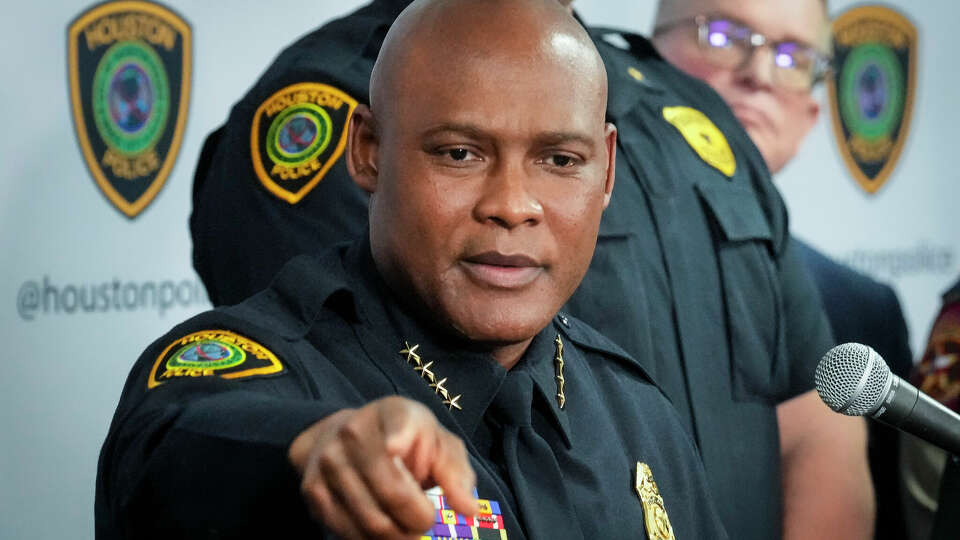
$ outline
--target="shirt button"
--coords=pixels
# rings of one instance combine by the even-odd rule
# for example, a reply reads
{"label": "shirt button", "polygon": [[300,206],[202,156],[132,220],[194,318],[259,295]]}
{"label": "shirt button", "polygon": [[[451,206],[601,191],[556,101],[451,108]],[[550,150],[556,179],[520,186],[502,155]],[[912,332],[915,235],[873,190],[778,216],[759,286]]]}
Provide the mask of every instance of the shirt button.
{"label": "shirt button", "polygon": [[566,326],[564,327],[570,327],[568,319],[565,315],[561,314],[558,314],[558,318],[562,325]]}

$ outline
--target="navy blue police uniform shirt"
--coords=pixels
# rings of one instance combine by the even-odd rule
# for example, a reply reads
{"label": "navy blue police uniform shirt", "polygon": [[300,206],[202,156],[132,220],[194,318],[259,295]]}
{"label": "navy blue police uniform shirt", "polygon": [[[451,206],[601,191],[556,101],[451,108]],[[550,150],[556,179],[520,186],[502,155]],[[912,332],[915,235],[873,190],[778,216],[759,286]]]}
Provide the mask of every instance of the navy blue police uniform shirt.
{"label": "navy blue police uniform shirt", "polygon": [[782,502],[777,405],[812,388],[815,363],[834,344],[815,286],[802,263],[797,243],[789,236],[785,206],[771,179],[761,155],[721,98],[701,81],[691,79],[661,59],[645,38],[596,30],[594,34],[610,80],[608,116],[618,127],[617,182],[601,226],[592,266],[566,308],[640,359],[682,415],[700,450],[715,499],[730,537],[766,539],[782,537]]}
{"label": "navy blue police uniform shirt", "polygon": [[[727,538],[708,492],[700,460],[674,409],[635,360],[580,321],[560,313],[534,340],[517,365],[508,372],[486,355],[442,335],[401,306],[377,274],[366,241],[291,260],[268,289],[241,304],[204,313],[180,325],[148,348],[131,372],[101,454],[97,481],[96,520],[97,538],[317,538],[330,536],[310,520],[286,454],[293,439],[312,423],[340,409],[358,407],[384,396],[399,395],[425,404],[445,428],[464,440],[478,480],[477,495],[495,508],[493,516],[509,539],[645,537],[645,507],[635,486],[638,463],[652,471],[663,508],[677,538]],[[556,460],[552,470],[546,461],[525,464],[522,470],[505,466],[501,396],[513,376],[533,381],[526,408],[528,421]],[[550,489],[548,497],[532,497],[544,482]],[[557,382],[558,357],[562,359],[563,386]]]}
{"label": "navy blue police uniform shirt", "polygon": [[[707,86],[668,65],[641,36],[593,28],[591,34],[606,65],[609,82],[608,119],[618,125],[617,178],[610,207],[605,211],[591,269],[567,308],[638,359],[676,407],[702,455],[712,495],[731,537],[768,540],[782,536],[780,465],[775,405],[812,388],[816,361],[834,344],[816,291],[789,236],[785,207],[760,155],[722,99]],[[285,260],[296,254],[318,250],[362,231],[366,222],[366,196],[351,181],[340,158],[324,169],[326,153],[346,130],[346,122],[331,122],[330,141],[321,154],[287,176],[313,169],[313,176],[282,181],[284,166],[261,149],[271,147],[298,150],[282,133],[299,127],[284,114],[296,112],[297,85],[308,82],[329,93],[335,88],[366,104],[369,75],[386,31],[406,1],[379,1],[317,29],[286,50],[233,110],[227,123],[208,138],[196,172],[191,229],[194,241],[194,263],[215,305],[232,304],[266,286]],[[340,112],[324,104],[331,119]]]}

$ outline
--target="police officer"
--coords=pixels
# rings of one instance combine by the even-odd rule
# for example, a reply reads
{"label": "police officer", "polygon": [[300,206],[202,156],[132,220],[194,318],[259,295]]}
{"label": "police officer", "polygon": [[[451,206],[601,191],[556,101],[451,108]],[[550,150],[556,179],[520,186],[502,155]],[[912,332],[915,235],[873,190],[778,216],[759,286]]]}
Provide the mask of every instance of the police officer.
{"label": "police officer", "polygon": [[[387,35],[371,77],[371,105],[353,110],[346,161],[352,177],[370,196],[368,233],[351,245],[291,261],[267,290],[238,305],[203,314],[180,325],[148,349],[132,371],[104,448],[98,476],[97,529],[100,538],[352,537],[356,538],[443,538],[602,538],[625,535],[643,538],[727,538],[709,498],[698,456],[677,415],[635,360],[575,318],[555,315],[588,269],[602,213],[613,189],[616,129],[604,120],[606,85],[603,63],[582,27],[554,1],[418,1],[404,12]],[[305,127],[297,127],[298,142],[310,140]]]}
{"label": "police officer", "polygon": [[[784,495],[780,482],[781,465],[777,406],[790,398],[810,392],[815,362],[833,343],[815,290],[788,242],[786,211],[762,158],[722,100],[704,84],[682,74],[661,59],[644,38],[595,28],[589,31],[606,65],[610,83],[607,117],[619,126],[616,192],[600,226],[597,249],[586,278],[568,308],[640,360],[676,406],[703,457],[710,488],[731,537],[767,539],[781,537]],[[284,52],[232,112],[228,122],[208,138],[196,175],[192,221],[195,265],[215,303],[231,303],[267,284],[283,260],[296,253],[312,252],[363,227],[365,196],[350,184],[337,150],[350,107],[369,102],[364,85],[385,32],[405,2],[380,0],[312,32]],[[296,131],[296,96],[309,94],[329,118],[328,141],[300,154],[283,130]],[[800,442],[818,426],[804,420],[790,426]],[[786,498],[787,510],[821,495],[820,491]],[[783,466],[804,465],[788,459]]]}
{"label": "police officer", "polygon": [[[824,0],[674,0],[658,2],[653,42],[669,62],[691,75],[704,80],[725,99],[758,148],[774,175],[791,161],[818,118],[821,107],[812,90],[826,76],[830,55],[830,22]],[[815,467],[791,469],[785,480],[791,490],[817,490],[829,482],[831,490],[788,512],[787,529],[800,538],[868,538],[873,506],[862,457],[865,439],[863,420],[831,416],[816,396],[809,393],[779,408],[780,421],[785,425],[808,423],[825,414],[827,422],[818,424],[819,440],[838,451]],[[912,365],[906,325],[898,299],[892,288],[829,258],[797,239],[793,240],[823,299],[836,341],[870,343],[889,363],[892,371],[906,378]],[[869,452],[872,477],[876,485],[876,537],[881,540],[905,538],[896,477],[889,472],[897,467],[897,431],[875,423],[869,427]],[[781,432],[784,447],[795,444]],[[817,448],[805,441],[800,448]],[[838,448],[837,440],[850,442]]]}

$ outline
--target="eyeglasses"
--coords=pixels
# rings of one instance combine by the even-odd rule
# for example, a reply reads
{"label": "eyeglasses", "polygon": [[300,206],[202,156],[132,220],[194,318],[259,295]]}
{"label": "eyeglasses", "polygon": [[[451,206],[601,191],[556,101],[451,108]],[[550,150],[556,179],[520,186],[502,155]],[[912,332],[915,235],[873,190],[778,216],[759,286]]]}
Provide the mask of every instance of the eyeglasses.
{"label": "eyeglasses", "polygon": [[687,19],[661,25],[654,29],[655,36],[685,25],[695,24],[697,28],[698,44],[706,60],[718,67],[733,69],[744,65],[752,56],[757,48],[769,47],[773,54],[772,79],[775,84],[786,89],[804,91],[808,90],[823,80],[830,67],[830,57],[810,45],[793,41],[770,42],[767,37],[754,31],[746,25],[727,17],[702,15],[691,19]]}

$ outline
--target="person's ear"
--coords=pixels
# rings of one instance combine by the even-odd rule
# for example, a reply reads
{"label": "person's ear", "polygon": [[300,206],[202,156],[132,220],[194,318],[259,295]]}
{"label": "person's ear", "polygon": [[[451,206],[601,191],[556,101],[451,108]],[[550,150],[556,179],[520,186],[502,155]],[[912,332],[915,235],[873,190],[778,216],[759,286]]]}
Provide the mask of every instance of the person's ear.
{"label": "person's ear", "polygon": [[360,104],[355,109],[351,117],[350,122],[346,155],[346,163],[348,171],[353,180],[360,188],[369,193],[376,192],[378,177],[378,161],[379,139],[374,117],[372,112],[366,105]]}
{"label": "person's ear", "polygon": [[605,126],[604,138],[606,147],[607,161],[607,167],[604,188],[604,202],[603,207],[606,208],[609,204],[613,189],[615,180],[617,129],[613,123],[606,123]]}

